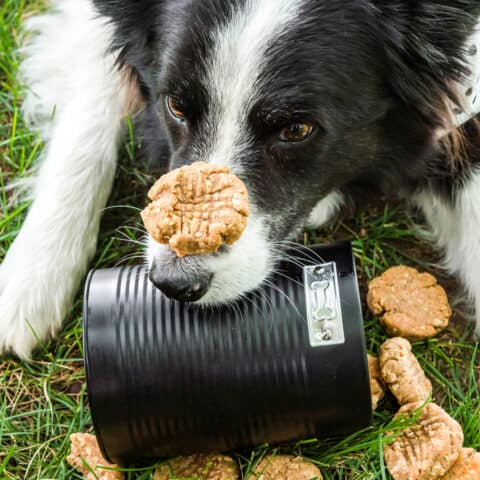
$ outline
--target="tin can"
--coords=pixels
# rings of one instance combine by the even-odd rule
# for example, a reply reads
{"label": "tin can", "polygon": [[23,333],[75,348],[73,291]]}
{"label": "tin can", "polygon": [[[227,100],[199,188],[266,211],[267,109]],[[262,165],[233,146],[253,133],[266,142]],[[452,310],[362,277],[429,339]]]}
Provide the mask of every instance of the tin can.
{"label": "tin can", "polygon": [[87,280],[84,305],[84,349],[88,393],[94,427],[102,452],[108,460],[124,465],[181,454],[236,450],[265,443],[275,444],[320,436],[348,434],[372,424],[372,413],[368,367],[362,315],[352,250],[349,242],[324,246],[315,246],[294,251],[295,261],[284,262],[266,284],[243,299],[229,305],[207,308],[176,302],[166,297],[149,281],[146,269],[141,266],[91,271]]}

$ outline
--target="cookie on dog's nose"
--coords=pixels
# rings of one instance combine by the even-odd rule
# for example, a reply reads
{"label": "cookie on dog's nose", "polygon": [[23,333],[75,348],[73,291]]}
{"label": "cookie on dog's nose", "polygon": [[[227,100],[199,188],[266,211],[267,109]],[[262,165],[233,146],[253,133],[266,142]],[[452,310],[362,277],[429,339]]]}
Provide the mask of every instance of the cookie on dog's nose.
{"label": "cookie on dog's nose", "polygon": [[249,210],[248,194],[244,183],[226,167],[201,162],[197,162],[170,172],[160,178],[149,191],[149,197],[152,201],[141,214],[146,229],[152,238],[159,243],[166,244],[180,257],[188,255],[198,255],[216,252],[223,243],[230,245],[239,239],[246,227]]}

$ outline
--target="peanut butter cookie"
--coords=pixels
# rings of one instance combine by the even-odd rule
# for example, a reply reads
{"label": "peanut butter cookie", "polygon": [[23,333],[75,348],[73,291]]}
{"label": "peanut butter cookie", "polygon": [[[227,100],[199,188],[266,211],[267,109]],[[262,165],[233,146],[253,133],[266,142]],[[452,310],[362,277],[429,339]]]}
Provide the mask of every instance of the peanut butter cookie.
{"label": "peanut butter cookie", "polygon": [[241,180],[230,172],[228,168],[201,162],[197,162],[170,172],[160,178],[149,191],[149,197],[152,201],[141,214],[146,229],[152,238],[159,243],[167,244],[181,257],[188,255],[199,255],[216,252],[223,243],[230,245],[239,239],[246,227],[249,210],[248,194],[245,186]]}
{"label": "peanut butter cookie", "polygon": [[381,346],[379,360],[380,372],[383,379],[392,393],[401,405],[410,403],[426,401],[432,395],[432,385],[426,376],[418,361],[412,352],[411,346],[409,341],[400,337],[396,337],[388,340]]}
{"label": "peanut butter cookie", "polygon": [[390,336],[399,336],[414,340],[424,339],[433,337],[446,328],[452,313],[445,290],[439,285],[434,277],[427,273],[420,273],[413,268],[404,266],[396,266],[387,270],[380,276],[370,282],[368,291],[367,300],[368,305],[373,314],[380,316],[380,321]]}
{"label": "peanut butter cookie", "polygon": [[194,480],[237,480],[240,478],[238,468],[233,459],[230,457],[222,455],[205,455],[199,454],[186,457],[180,457],[172,459],[161,465],[157,469],[152,480],[167,480],[182,479],[186,478]]}
{"label": "peanut butter cookie", "polygon": [[[433,403],[424,405],[420,413],[420,417],[390,444],[384,446],[384,454],[386,465],[394,480],[435,480],[440,479],[450,470],[457,460],[461,452],[464,437],[461,426],[454,420],[440,407]],[[424,404],[420,402],[403,405],[397,415],[412,416],[418,414],[417,410]]]}
{"label": "peanut butter cookie", "polygon": [[248,480],[315,480],[322,480],[323,478],[320,471],[316,465],[300,457],[296,457],[287,455],[266,456],[255,468],[253,473]]}
{"label": "peanut butter cookie", "polygon": [[118,465],[112,464],[105,460],[101,452],[95,435],[80,433],[70,434],[71,448],[71,452],[67,458],[67,462],[86,478],[86,480],[122,480],[126,477],[123,472],[106,469],[101,467],[118,468]]}

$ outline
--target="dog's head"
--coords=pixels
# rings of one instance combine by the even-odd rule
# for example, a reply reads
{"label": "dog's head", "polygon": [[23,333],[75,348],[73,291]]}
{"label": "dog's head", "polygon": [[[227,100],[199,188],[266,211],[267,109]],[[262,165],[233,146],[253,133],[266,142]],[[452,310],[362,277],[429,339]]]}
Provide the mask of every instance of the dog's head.
{"label": "dog's head", "polygon": [[150,114],[147,142],[157,142],[162,133],[150,125],[166,125],[171,169],[197,161],[226,165],[247,184],[252,208],[246,231],[237,243],[208,256],[179,258],[165,246],[149,239],[147,251],[152,281],[173,297],[210,303],[230,300],[257,286],[269,274],[285,244],[311,218],[317,223],[325,222],[354,184],[368,182],[398,189],[421,181],[426,158],[438,147],[436,131],[445,127],[448,102],[454,99],[454,82],[463,72],[463,47],[475,22],[471,15],[480,9],[475,1],[458,0],[447,2],[392,0],[186,0],[127,2],[112,0],[98,3],[117,22],[122,61],[132,68],[142,86]]}

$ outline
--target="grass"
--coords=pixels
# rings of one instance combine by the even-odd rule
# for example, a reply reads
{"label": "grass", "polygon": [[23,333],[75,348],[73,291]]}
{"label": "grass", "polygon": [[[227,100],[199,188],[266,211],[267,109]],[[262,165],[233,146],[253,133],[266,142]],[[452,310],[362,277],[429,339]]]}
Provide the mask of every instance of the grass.
{"label": "grass", "polygon": [[[45,345],[32,362],[26,363],[11,359],[0,360],[0,479],[70,479],[81,478],[64,462],[69,449],[68,434],[91,429],[82,358],[81,303],[79,294],[77,302],[72,309],[58,341]],[[4,188],[11,180],[27,176],[42,148],[40,138],[26,128],[19,110],[21,91],[15,76],[19,60],[15,50],[21,40],[21,19],[42,7],[39,1],[4,0],[0,8],[0,262],[20,229],[29,202],[11,203],[11,193]],[[453,297],[457,289],[456,283],[434,264],[439,258],[416,232],[404,206],[380,207],[374,205],[353,215],[347,221],[320,232],[305,232],[303,239],[307,242],[326,241],[342,238],[353,238],[363,298],[367,281],[391,265],[402,263],[411,264],[435,273]],[[446,332],[435,339],[414,344],[414,350],[434,384],[434,398],[465,428],[465,446],[480,448],[480,405],[478,379],[480,359],[478,347],[472,340],[462,310],[455,309],[454,319]],[[397,421],[392,424],[392,417],[397,407],[390,396],[381,405],[372,428],[345,439],[306,440],[277,448],[262,446],[251,452],[240,452],[235,454],[246,478],[258,459],[274,450],[303,455],[318,464],[326,480],[390,480],[382,459],[385,432],[401,428]],[[142,173],[142,164],[136,157],[133,136],[125,146],[115,188],[104,217],[96,258],[92,261],[92,267],[110,267],[116,264],[136,262],[139,252],[139,237],[137,208],[144,203],[146,189],[152,179]],[[386,337],[378,322],[366,312],[366,332],[369,351],[375,354]],[[152,469],[128,472],[129,479],[147,480],[152,478]],[[132,205],[132,210],[117,206]]]}

